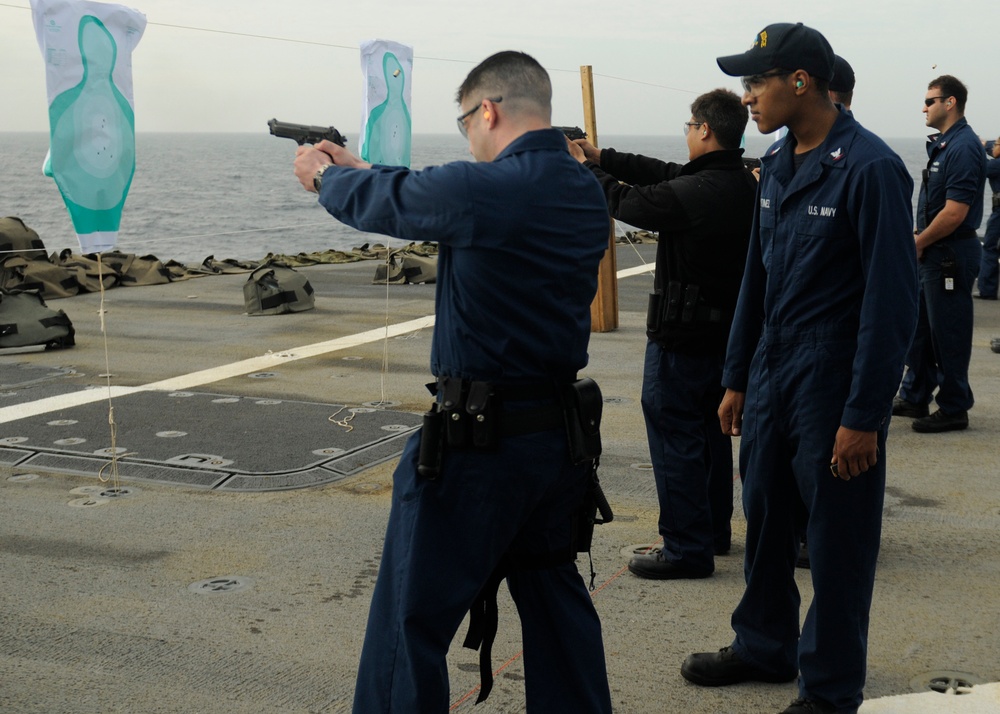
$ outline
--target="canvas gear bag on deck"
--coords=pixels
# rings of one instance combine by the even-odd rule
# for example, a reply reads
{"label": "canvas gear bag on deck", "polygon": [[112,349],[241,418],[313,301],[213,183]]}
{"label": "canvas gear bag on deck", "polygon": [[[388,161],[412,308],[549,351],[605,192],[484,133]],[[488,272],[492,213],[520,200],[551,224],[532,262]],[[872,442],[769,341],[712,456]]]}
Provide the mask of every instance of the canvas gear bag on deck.
{"label": "canvas gear bag on deck", "polygon": [[9,258],[3,262],[3,271],[0,277],[0,288],[5,290],[38,291],[44,297],[49,299],[69,297],[79,294],[80,286],[74,274],[62,266],[51,262],[45,257],[28,259],[19,254]]}
{"label": "canvas gear bag on deck", "polygon": [[62,251],[57,255],[53,253],[53,263],[58,265],[72,275],[82,292],[100,292],[102,281],[104,289],[110,289],[118,285],[120,281],[120,275],[112,266],[103,264],[99,265],[97,260],[88,256],[75,254],[68,248]]}
{"label": "canvas gear bag on deck", "polygon": [[0,217],[0,264],[2,268],[0,275],[0,289],[11,290],[38,290],[47,298],[69,297],[79,293],[79,287],[70,275],[50,262],[43,243],[36,232],[30,228],[18,217]]}
{"label": "canvas gear bag on deck", "polygon": [[406,250],[402,250],[389,254],[386,262],[377,266],[373,280],[373,284],[404,284],[435,283],[437,270],[437,256],[417,254]]}
{"label": "canvas gear bag on deck", "polygon": [[0,290],[0,349],[42,345],[47,349],[73,346],[75,331],[69,318],[62,310],[54,310],[48,307],[38,292]]}
{"label": "canvas gear bag on deck", "polygon": [[281,262],[269,262],[253,270],[243,288],[246,311],[251,315],[270,315],[311,310],[315,304],[314,291],[307,278]]}
{"label": "canvas gear bag on deck", "polygon": [[[119,275],[119,284],[123,286],[142,286],[166,284],[170,282],[170,274],[161,261],[154,255],[139,256],[135,254],[112,251],[104,251],[99,257],[106,272],[109,266]],[[96,261],[96,254],[87,254],[85,258]]]}
{"label": "canvas gear bag on deck", "polygon": [[5,262],[8,258],[18,256],[26,259],[47,258],[47,254],[42,241],[36,231],[26,226],[20,218],[9,216],[0,219],[0,263]]}

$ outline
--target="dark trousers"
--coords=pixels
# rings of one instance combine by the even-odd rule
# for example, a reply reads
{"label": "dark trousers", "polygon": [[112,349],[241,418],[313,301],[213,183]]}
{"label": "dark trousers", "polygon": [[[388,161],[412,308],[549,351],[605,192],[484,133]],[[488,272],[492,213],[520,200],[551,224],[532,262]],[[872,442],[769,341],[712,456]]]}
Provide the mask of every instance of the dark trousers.
{"label": "dark trousers", "polygon": [[[954,414],[972,409],[974,400],[968,376],[972,345],[973,323],[972,286],[979,268],[982,248],[978,238],[974,237],[940,241],[925,250],[919,266],[920,282],[920,312],[916,332],[906,358],[907,367],[898,395],[907,401],[918,404],[928,405],[937,389],[935,400],[942,412]],[[946,290],[942,267],[945,260],[955,260],[954,290]]]}
{"label": "dark trousers", "polygon": [[996,298],[998,294],[998,286],[1000,275],[1000,209],[995,209],[988,219],[982,247],[982,256],[978,279],[979,295]]}
{"label": "dark trousers", "polygon": [[[772,345],[763,340],[752,363],[745,405],[740,457],[747,528],[745,570],[746,590],[732,617],[737,655],[773,674],[792,677],[799,670],[800,696],[827,701],[845,713],[858,711],[865,681],[869,617],[880,538],[885,481],[885,428],[878,433],[879,465],[848,482],[832,476],[829,466],[835,438],[851,381],[856,341],[814,339]],[[798,546],[797,535],[803,502],[809,512],[807,529],[814,594],[800,632],[800,595],[794,579]]]}
{"label": "dark trousers", "polygon": [[[452,451],[445,454],[441,476],[432,482],[416,474],[420,435],[410,438],[394,475],[392,505],[360,661],[354,701],[354,714],[444,714],[450,706],[446,654],[473,600],[504,554],[511,551],[529,558],[568,549],[571,537],[571,516],[582,500],[585,471],[568,463],[565,431],[557,430],[503,439],[497,452]],[[605,714],[611,710],[600,622],[585,584],[572,561],[563,565],[514,571],[506,578],[521,620],[527,712],[543,713],[565,711]],[[468,661],[478,663],[478,654],[468,650]]]}
{"label": "dark trousers", "polygon": [[714,568],[714,550],[728,550],[731,538],[731,518],[733,510],[733,465],[731,439],[722,433],[717,413],[721,397],[722,356],[692,356],[668,351],[652,340],[647,342],[642,394],[642,405],[660,509],[658,525],[665,559],[690,569],[711,572]]}

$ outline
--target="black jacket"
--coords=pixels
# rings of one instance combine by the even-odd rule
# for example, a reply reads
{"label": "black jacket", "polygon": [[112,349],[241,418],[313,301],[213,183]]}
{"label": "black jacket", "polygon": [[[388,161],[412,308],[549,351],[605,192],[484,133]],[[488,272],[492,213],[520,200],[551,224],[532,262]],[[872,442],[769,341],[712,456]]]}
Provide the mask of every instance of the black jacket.
{"label": "black jacket", "polygon": [[[601,166],[586,162],[602,184],[612,217],[644,229],[659,232],[653,295],[648,325],[648,337],[672,351],[698,355],[724,355],[744,269],[758,182],[742,163],[742,150],[723,150],[710,153],[682,165],[605,148],[601,155]],[[672,292],[682,300],[667,320],[671,281],[678,284]],[[697,295],[697,303],[684,314],[684,298]],[[652,310],[653,303],[660,304],[660,310]]]}

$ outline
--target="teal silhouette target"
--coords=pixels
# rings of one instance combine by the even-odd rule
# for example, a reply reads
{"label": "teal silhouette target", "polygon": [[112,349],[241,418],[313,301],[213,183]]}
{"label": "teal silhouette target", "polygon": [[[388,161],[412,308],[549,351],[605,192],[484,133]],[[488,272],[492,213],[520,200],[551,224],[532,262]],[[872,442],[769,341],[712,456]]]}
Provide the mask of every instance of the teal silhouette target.
{"label": "teal silhouette target", "polygon": [[[125,200],[135,171],[135,128],[134,113],[128,101],[115,85],[112,76],[118,56],[118,48],[113,36],[98,18],[87,14],[79,21],[78,40],[84,76],[78,84],[55,97],[49,107],[50,131],[50,154],[44,172],[54,178],[69,212],[75,229],[84,245],[86,233],[117,233]],[[82,246],[93,251],[115,246],[113,239],[110,245]]]}
{"label": "teal silhouette target", "polygon": [[386,51],[383,57],[383,73],[386,89],[386,99],[370,111],[365,130],[365,140],[361,150],[362,159],[372,163],[393,166],[410,166],[412,127],[410,114],[405,102],[404,93],[407,78],[403,66],[392,52]]}

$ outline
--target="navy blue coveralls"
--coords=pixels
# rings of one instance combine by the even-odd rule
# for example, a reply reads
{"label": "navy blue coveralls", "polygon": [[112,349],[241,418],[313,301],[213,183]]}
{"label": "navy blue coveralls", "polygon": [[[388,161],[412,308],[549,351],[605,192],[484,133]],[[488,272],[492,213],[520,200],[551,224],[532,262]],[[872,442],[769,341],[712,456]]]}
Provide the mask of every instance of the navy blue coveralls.
{"label": "navy blue coveralls", "polygon": [[[1000,231],[1000,160],[989,158],[986,165],[986,173],[992,194],[992,210],[987,222],[983,244],[983,254],[978,279],[979,295],[988,298],[998,298],[998,275],[1000,275]],[[992,157],[993,140],[986,143],[986,151],[988,156]]]}
{"label": "navy blue coveralls", "polygon": [[[788,135],[763,157],[759,198],[744,279],[731,334],[723,380],[725,387],[746,393],[740,454],[747,530],[744,596],[732,616],[737,656],[779,677],[800,672],[800,696],[829,702],[845,713],[858,710],[865,680],[868,623],[879,544],[886,469],[885,441],[893,397],[917,317],[917,268],[912,233],[912,182],[903,163],[882,141],[842,110],[823,144],[811,152],[797,171],[794,167],[794,136]],[[879,464],[850,482],[833,477],[829,468],[838,427],[878,433]],[[808,510],[807,534],[815,595],[799,632],[800,595],[793,578],[798,550],[797,525],[802,502]]]}
{"label": "navy blue coveralls", "polygon": [[[717,411],[722,394],[721,379],[726,346],[745,263],[757,182],[743,164],[741,149],[709,152],[685,164],[668,163],[653,158],[606,149],[601,152],[600,165],[586,162],[602,184],[612,216],[635,226],[658,232],[654,294],[655,314],[647,316],[647,342],[643,372],[642,405],[659,504],[658,530],[663,539],[662,558],[679,567],[701,575],[714,572],[714,554],[730,550],[733,503],[733,464],[731,439],[721,432]],[[698,290],[698,305],[685,320],[681,314],[668,320],[666,303],[671,281],[677,283],[680,295],[690,288]]]}
{"label": "navy blue coveralls", "polygon": [[[970,205],[966,218],[952,235],[938,241],[925,249],[919,266],[921,294],[919,323],[906,361],[907,367],[898,395],[909,402],[926,406],[934,398],[940,410],[947,414],[966,412],[974,405],[974,399],[968,377],[972,346],[973,316],[972,288],[979,269],[982,247],[976,232],[982,220],[986,161],[981,141],[963,117],[944,133],[930,137],[927,147],[929,160],[920,191],[916,219],[917,231],[923,231],[944,207],[947,199]],[[946,289],[944,265],[953,262],[953,290]]]}
{"label": "navy blue coveralls", "polygon": [[[587,363],[591,302],[596,292],[598,264],[607,246],[609,222],[603,196],[595,177],[568,154],[562,132],[551,129],[524,133],[490,163],[459,162],[417,171],[379,166],[366,170],[331,168],[324,174],[320,202],[334,217],[358,229],[415,241],[438,241],[439,251],[431,367],[435,376],[488,381],[500,385],[570,382]],[[451,641],[478,592],[506,553],[528,560],[571,549],[571,518],[583,500],[585,467],[570,463],[565,428],[502,438],[497,451],[446,450],[440,476],[432,481],[417,475],[419,435],[410,438],[395,472],[391,510],[359,667],[354,704],[354,714],[446,712],[450,703],[446,657]],[[527,712],[611,712],[599,617],[573,561],[556,566],[514,570],[506,580],[522,621]]]}

